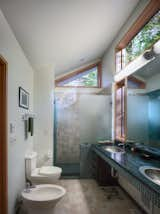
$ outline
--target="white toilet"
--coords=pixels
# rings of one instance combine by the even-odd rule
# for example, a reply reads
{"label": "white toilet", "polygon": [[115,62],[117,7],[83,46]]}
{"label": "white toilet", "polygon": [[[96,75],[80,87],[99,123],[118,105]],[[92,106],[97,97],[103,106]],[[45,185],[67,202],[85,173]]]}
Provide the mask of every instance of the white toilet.
{"label": "white toilet", "polygon": [[26,178],[32,182],[34,184],[53,184],[57,182],[61,175],[62,171],[62,169],[58,167],[52,166],[44,166],[40,168],[36,168],[37,157],[37,153],[35,152],[30,152],[32,153],[28,153],[25,158],[25,164]]}

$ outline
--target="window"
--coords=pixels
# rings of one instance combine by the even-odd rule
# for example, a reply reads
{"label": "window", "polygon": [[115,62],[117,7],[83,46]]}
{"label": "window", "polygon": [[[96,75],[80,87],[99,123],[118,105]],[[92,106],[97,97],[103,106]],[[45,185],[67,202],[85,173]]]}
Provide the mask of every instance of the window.
{"label": "window", "polygon": [[116,140],[124,141],[126,138],[126,84],[125,80],[122,81],[116,84],[115,97],[115,129],[115,136]]}
{"label": "window", "polygon": [[145,50],[150,49],[153,45],[155,43],[160,39],[160,10],[158,10],[159,6],[159,2],[156,0],[152,0],[148,6],[146,8],[138,19],[120,42],[116,48],[116,72],[118,72],[124,68],[124,67],[135,59],[142,54]]}
{"label": "window", "polygon": [[86,67],[86,68],[76,71],[71,74],[68,74],[65,76],[56,80],[56,86],[59,87],[101,87],[101,63],[97,63]]}
{"label": "window", "polygon": [[127,64],[132,61],[138,56],[142,54],[146,49],[151,48],[152,45],[160,39],[160,10],[159,12],[155,14],[152,18],[142,29],[129,43],[126,47],[125,50],[125,64]]}

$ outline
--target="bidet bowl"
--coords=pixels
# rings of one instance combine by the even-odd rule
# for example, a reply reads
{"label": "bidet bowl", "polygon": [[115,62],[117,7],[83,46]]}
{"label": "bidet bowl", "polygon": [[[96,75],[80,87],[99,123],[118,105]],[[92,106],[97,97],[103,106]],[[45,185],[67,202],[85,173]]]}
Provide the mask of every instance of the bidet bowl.
{"label": "bidet bowl", "polygon": [[43,214],[41,213],[49,214],[53,212],[53,209],[57,202],[65,195],[66,191],[63,187],[56,185],[46,184],[42,184],[44,185],[37,185],[36,188],[33,188],[28,192],[23,191],[22,194],[23,201],[25,206],[28,211],[29,214]]}

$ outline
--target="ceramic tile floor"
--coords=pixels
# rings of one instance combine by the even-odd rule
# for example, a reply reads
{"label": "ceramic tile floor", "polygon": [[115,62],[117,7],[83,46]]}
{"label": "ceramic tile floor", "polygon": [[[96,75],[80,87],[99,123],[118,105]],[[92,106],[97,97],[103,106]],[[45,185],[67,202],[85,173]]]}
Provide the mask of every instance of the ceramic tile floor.
{"label": "ceramic tile floor", "polygon": [[56,206],[54,210],[54,214],[142,214],[142,212],[133,201],[129,198],[127,194],[122,191],[119,187],[113,188],[112,187],[102,188],[98,186],[95,180],[89,179],[61,179],[58,184],[66,188],[67,192],[66,194]]}

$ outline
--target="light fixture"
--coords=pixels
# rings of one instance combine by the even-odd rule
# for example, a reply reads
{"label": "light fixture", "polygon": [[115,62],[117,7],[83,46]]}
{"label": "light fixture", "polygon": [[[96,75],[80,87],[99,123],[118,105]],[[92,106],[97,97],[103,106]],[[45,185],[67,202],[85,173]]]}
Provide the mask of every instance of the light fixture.
{"label": "light fixture", "polygon": [[143,54],[143,57],[147,60],[151,60],[154,56],[155,58],[155,53],[152,48],[151,50],[144,51],[146,52]]}
{"label": "light fixture", "polygon": [[81,58],[80,61],[80,62],[84,62],[85,60],[85,58]]}

